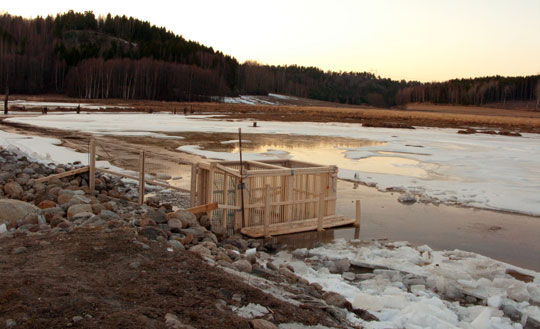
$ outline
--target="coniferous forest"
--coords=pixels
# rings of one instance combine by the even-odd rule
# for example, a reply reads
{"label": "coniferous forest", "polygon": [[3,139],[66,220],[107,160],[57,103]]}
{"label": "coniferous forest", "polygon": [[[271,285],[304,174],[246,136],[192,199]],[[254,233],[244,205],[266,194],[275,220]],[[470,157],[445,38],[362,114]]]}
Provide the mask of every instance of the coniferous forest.
{"label": "coniferous forest", "polygon": [[498,76],[430,83],[387,79],[365,72],[326,72],[314,67],[261,65],[255,62],[239,63],[235,58],[151,24],[131,17],[110,15],[97,17],[91,12],[79,13],[71,11],[52,17],[28,19],[7,14],[0,15],[0,86],[8,88],[10,93],[27,94],[57,93],[79,98],[107,98],[200,101],[241,94],[259,94],[276,93],[346,104],[365,104],[380,107],[402,105],[411,102],[427,102],[462,105],[481,105],[514,101],[532,101],[537,105],[540,100],[540,75],[521,77],[504,77]]}

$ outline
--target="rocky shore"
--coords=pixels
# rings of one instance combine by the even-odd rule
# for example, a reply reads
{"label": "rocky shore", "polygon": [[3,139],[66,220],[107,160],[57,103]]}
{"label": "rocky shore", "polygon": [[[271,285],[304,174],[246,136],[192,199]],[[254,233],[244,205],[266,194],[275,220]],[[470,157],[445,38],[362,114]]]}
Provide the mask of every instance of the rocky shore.
{"label": "rocky shore", "polygon": [[[115,236],[122,247],[121,253],[137,250],[141,253],[165,253],[197,263],[198,268],[184,268],[178,272],[216,271],[230,278],[228,283],[245,284],[268,295],[267,305],[262,304],[232,290],[222,291],[219,284],[208,282],[214,289],[209,309],[217,308],[228,315],[229,322],[220,324],[220,328],[238,327],[271,328],[303,328],[307,325],[324,325],[334,327],[353,327],[347,318],[350,311],[369,320],[370,315],[360,310],[353,310],[351,304],[339,294],[323,291],[320,285],[312,284],[296,275],[293,268],[284,264],[277,266],[268,261],[270,255],[276,251],[276,245],[262,240],[246,239],[240,235],[226,236],[219,225],[213,225],[206,214],[195,215],[182,209],[188,204],[188,196],[175,193],[175,201],[170,203],[171,195],[160,197],[159,191],[143,205],[135,204],[137,188],[133,183],[98,173],[95,191],[91,192],[88,186],[88,174],[84,173],[60,179],[53,179],[43,183],[35,182],[40,178],[78,168],[81,163],[61,164],[35,162],[23,155],[0,148],[0,249],[2,269],[8,271],[13,268],[9,262],[25,259],[20,269],[29,264],[36,246],[50,248],[54,241],[64,240],[62,248],[72,248],[64,242],[70,240],[74,247],[93,236],[97,250],[107,236]],[[59,312],[48,323],[41,318],[42,324],[69,326],[98,327],[107,323],[107,312],[99,311],[100,316],[86,312],[70,314]],[[12,290],[0,286],[0,319],[8,328],[31,326],[32,317],[14,308],[17,303],[11,303],[5,293]],[[201,319],[193,320],[185,311],[177,311],[173,309],[157,311],[163,317],[153,322],[152,327],[183,328],[210,328],[214,325],[201,325]],[[126,266],[122,270],[134,274],[152,260],[152,256],[140,258],[131,255],[132,259],[122,259]],[[147,327],[148,321],[143,319],[131,327]],[[27,305],[26,296],[18,295],[22,304]],[[185,296],[177,296],[179,304],[185,304]],[[40,292],[32,292],[31,297],[40,298]],[[289,315],[276,309],[289,309]],[[12,280],[17,280],[17,273],[13,272]],[[202,285],[206,274],[201,274]],[[184,276],[180,274],[177,279],[182,281]],[[59,251],[55,249],[49,255],[53,255]],[[98,291],[105,287],[94,286]],[[95,256],[101,252],[94,250]],[[119,273],[119,278],[127,275]]]}

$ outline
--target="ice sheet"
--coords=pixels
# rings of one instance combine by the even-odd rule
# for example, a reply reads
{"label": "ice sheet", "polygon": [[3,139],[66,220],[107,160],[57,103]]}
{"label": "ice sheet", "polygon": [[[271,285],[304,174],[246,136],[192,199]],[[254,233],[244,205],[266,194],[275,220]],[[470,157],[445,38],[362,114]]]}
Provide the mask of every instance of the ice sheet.
{"label": "ice sheet", "polygon": [[[540,146],[540,135],[524,133],[522,138],[494,135],[461,135],[454,129],[420,128],[413,130],[382,128],[366,128],[358,124],[294,122],[260,122],[258,127],[254,128],[249,120],[236,120],[231,122],[208,116],[176,116],[168,114],[92,114],[83,116],[71,115],[10,118],[8,121],[69,130],[77,130],[94,133],[120,133],[131,131],[160,133],[175,132],[209,132],[236,133],[240,126],[245,134],[279,134],[339,137],[377,141],[384,143],[379,145],[344,149],[344,156],[353,159],[361,159],[371,157],[397,157],[414,160],[410,165],[411,172],[427,172],[419,177],[361,171],[340,168],[338,177],[364,183],[382,190],[391,189],[416,194],[420,200],[437,203],[455,204],[535,215],[540,215]],[[236,155],[222,152],[211,152],[189,147],[189,152],[220,159],[236,159]],[[314,150],[312,162],[323,162]],[[265,159],[268,155],[261,157],[249,154],[248,158]]]}

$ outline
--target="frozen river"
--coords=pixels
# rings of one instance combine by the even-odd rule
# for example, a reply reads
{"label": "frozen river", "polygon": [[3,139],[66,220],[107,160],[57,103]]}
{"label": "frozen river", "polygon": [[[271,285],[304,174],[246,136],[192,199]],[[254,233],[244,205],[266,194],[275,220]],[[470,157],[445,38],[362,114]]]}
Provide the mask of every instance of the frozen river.
{"label": "frozen river", "polygon": [[[253,127],[250,120],[226,120],[209,116],[188,116],[164,114],[94,114],[84,115],[69,114],[10,118],[8,121],[53,128],[90,132],[95,134],[149,136],[166,138],[168,133],[178,135],[191,132],[235,133],[240,126],[245,134],[265,134],[346,138],[352,141],[349,145],[314,144],[312,148],[296,147],[292,138],[288,144],[276,138],[275,145],[246,145],[246,159],[289,157],[324,164],[338,164],[340,178],[357,181],[383,191],[390,190],[414,194],[418,200],[438,204],[459,205],[540,216],[540,136],[535,134],[525,134],[521,137],[511,137],[495,135],[461,135],[454,129],[420,128],[413,130],[378,128],[365,128],[358,124],[295,122],[259,122],[259,127]],[[222,159],[238,158],[237,150],[204,150],[197,145],[184,145],[180,150],[208,157]]]}

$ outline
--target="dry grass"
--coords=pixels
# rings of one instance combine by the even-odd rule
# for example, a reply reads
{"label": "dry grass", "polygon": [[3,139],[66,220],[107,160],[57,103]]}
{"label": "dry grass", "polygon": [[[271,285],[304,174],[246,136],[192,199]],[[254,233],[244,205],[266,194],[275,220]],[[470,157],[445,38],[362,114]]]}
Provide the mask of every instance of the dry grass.
{"label": "dry grass", "polygon": [[[540,113],[522,108],[503,109],[491,107],[438,105],[426,103],[409,104],[404,108],[382,108],[342,106],[336,104],[319,106],[277,105],[258,105],[215,103],[203,103],[169,102],[142,100],[100,99],[98,100],[82,100],[82,102],[115,105],[132,106],[136,111],[171,112],[176,109],[178,114],[183,113],[184,107],[189,112],[192,108],[195,113],[223,113],[236,118],[252,118],[256,120],[304,121],[327,122],[354,122],[374,124],[380,126],[397,123],[413,126],[446,127],[460,128],[465,127],[485,127],[526,132],[540,133]],[[24,99],[38,101],[58,101],[73,102],[78,100],[57,95],[41,95],[39,96],[12,96],[12,99]]]}

